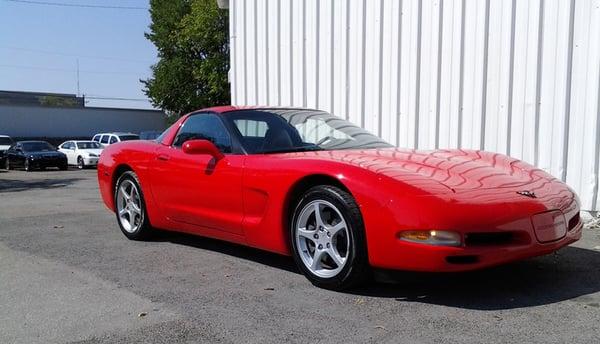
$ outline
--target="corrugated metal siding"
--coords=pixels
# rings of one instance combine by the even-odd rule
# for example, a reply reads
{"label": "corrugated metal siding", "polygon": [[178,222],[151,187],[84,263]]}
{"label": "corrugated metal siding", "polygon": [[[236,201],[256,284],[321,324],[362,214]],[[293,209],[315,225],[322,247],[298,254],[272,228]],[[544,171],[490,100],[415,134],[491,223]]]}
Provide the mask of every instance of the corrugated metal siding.
{"label": "corrugated metal siding", "polygon": [[319,108],[349,119],[399,146],[424,149],[453,147],[481,149],[508,154],[534,164],[563,179],[579,193],[585,210],[599,210],[600,116],[600,0],[368,0],[319,1],[315,0],[230,0],[232,103],[240,105],[274,105]]}

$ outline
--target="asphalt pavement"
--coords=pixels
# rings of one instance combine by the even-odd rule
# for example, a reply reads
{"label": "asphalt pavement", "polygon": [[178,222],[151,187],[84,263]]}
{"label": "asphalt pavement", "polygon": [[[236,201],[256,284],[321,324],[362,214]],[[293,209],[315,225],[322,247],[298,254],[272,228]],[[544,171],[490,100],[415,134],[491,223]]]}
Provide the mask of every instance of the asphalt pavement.
{"label": "asphalt pavement", "polygon": [[108,211],[100,200],[95,170],[84,170],[30,172],[0,170],[0,343],[352,343],[597,343],[600,339],[600,229],[586,228],[582,240],[551,255],[476,272],[457,274],[397,274],[395,283],[377,283],[349,292],[333,292],[313,287],[298,271],[290,258],[205,238],[164,232],[151,241],[139,242],[127,240],[119,231],[114,214]]}

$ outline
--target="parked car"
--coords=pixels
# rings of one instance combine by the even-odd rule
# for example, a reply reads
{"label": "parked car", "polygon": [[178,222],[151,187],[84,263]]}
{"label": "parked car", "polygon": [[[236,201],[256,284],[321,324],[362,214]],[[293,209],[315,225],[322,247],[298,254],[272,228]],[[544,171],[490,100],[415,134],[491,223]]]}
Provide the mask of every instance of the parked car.
{"label": "parked car", "polygon": [[58,151],[52,145],[45,141],[18,141],[11,146],[7,151],[5,164],[5,168],[8,170],[16,168],[23,168],[27,171],[31,171],[35,169],[44,169],[48,167],[56,167],[62,170],[66,170],[68,168],[66,155]]}
{"label": "parked car", "polygon": [[396,148],[374,135],[342,119],[319,110],[219,107],[194,112],[183,117],[167,130],[160,141],[137,141],[107,147],[101,156],[98,167],[99,186],[104,203],[114,211],[121,231],[130,239],[139,239],[150,234],[153,228],[181,231],[230,241],[292,256],[301,271],[315,285],[332,289],[346,289],[368,280],[371,268],[442,272],[474,270],[553,252],[580,239],[583,225],[579,215],[580,205],[577,195],[564,183],[543,171],[522,161],[498,153],[461,149],[419,151]]}
{"label": "parked car", "polygon": [[103,148],[100,143],[93,141],[66,141],[59,146],[58,150],[66,155],[69,165],[76,165],[80,169],[91,166],[96,166]]}
{"label": "parked car", "polygon": [[9,149],[13,142],[11,138],[11,137],[4,135],[0,135],[0,166],[4,167],[5,165],[6,151]]}
{"label": "parked car", "polygon": [[160,131],[142,131],[139,136],[141,140],[153,140],[157,138],[161,135],[162,132]]}
{"label": "parked car", "polygon": [[93,136],[92,141],[98,142],[104,147],[118,142],[134,140],[140,140],[139,135],[131,133],[116,132],[114,133],[100,133]]}

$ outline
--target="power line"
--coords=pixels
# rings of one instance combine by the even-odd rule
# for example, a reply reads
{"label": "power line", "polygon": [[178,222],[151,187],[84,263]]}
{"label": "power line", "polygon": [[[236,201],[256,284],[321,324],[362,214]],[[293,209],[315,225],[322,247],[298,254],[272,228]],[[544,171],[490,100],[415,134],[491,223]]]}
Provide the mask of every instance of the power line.
{"label": "power line", "polygon": [[52,2],[41,1],[25,0],[5,0],[3,1],[12,2],[25,4],[36,5],[44,5],[53,6],[68,7],[89,8],[112,9],[137,10],[149,10],[145,7],[127,6],[117,6],[103,5],[81,4],[64,3]]}
{"label": "power line", "polygon": [[[40,70],[63,72],[76,73],[77,70],[62,68],[41,67],[35,66],[16,65],[8,64],[0,64],[0,67],[13,68]],[[80,70],[79,73],[100,74],[118,74],[139,75],[143,73],[137,73],[122,71],[106,71],[84,70]]]}
{"label": "power line", "polygon": [[17,47],[9,46],[0,46],[0,49],[6,49],[11,50],[31,52],[36,53],[40,53],[54,55],[71,57],[75,57],[91,59],[110,60],[131,62],[142,63],[153,63],[153,61],[147,60],[140,60],[124,58],[92,55],[84,55],[69,53],[54,51],[34,49]]}
{"label": "power line", "polygon": [[120,97],[100,96],[95,96],[85,95],[86,100],[87,99],[104,100],[109,100],[128,101],[135,101],[146,102],[150,102],[150,100],[146,98],[126,98]]}

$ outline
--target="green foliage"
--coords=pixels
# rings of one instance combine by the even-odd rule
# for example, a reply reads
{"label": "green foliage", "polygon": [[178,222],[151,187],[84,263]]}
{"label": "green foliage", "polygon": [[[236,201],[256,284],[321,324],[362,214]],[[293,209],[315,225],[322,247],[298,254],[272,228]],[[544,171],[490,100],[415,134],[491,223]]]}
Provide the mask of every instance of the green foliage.
{"label": "green foliage", "polygon": [[75,100],[76,99],[57,96],[41,96],[37,98],[39,102],[42,106],[55,107],[78,107],[79,103]]}
{"label": "green foliage", "polygon": [[153,77],[142,81],[146,95],[152,100],[153,105],[175,114],[181,114],[205,107],[230,104],[230,94],[227,76],[229,65],[228,11],[218,9],[216,0],[150,0],[151,19],[150,32],[145,35],[157,47],[160,61],[152,67]]}

